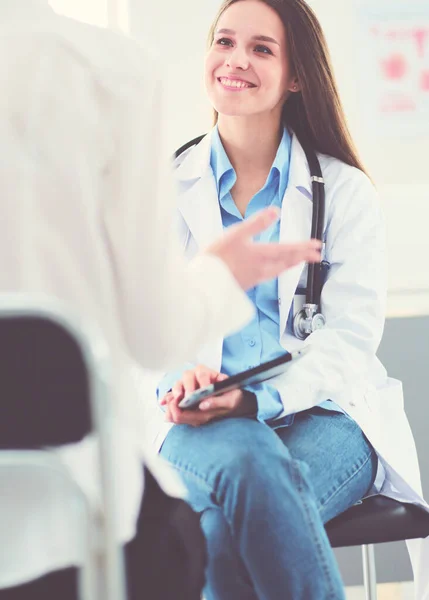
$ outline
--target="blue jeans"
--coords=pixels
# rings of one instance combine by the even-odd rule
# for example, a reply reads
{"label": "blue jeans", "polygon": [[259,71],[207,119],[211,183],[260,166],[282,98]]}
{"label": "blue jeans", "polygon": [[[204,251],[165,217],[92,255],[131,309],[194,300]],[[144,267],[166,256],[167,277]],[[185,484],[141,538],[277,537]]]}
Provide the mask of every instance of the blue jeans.
{"label": "blue jeans", "polygon": [[341,577],[324,528],[325,523],[363,498],[373,484],[377,469],[376,454],[356,423],[346,415],[316,407],[298,414],[293,425],[275,430],[253,418],[232,418],[214,422],[203,427],[176,426],[170,431],[160,453],[179,472],[189,491],[189,502],[196,511],[202,513],[201,522],[207,541],[209,558],[205,595],[208,600],[341,600],[345,598]]}

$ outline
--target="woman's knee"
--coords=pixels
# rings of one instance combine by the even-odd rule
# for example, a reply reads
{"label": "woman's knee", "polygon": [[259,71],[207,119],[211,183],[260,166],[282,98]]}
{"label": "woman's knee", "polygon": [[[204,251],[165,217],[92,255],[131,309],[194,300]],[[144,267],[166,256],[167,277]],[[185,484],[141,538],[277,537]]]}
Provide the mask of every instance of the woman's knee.
{"label": "woman's knee", "polygon": [[[210,505],[219,505],[232,494],[235,498],[237,493],[245,495],[253,490],[260,495],[261,489],[272,489],[279,481],[289,477],[292,483],[295,470],[291,466],[293,462],[289,451],[274,432],[264,424],[254,419],[236,418],[212,423],[198,429],[188,427],[176,426],[170,433],[162,452],[163,456],[173,464],[181,474],[190,493],[190,500],[200,508]],[[203,504],[202,493],[206,500]]]}
{"label": "woman's knee", "polygon": [[264,454],[269,451],[273,452],[273,448],[281,449],[281,444],[272,430],[262,423],[254,419],[244,418],[231,418],[213,422],[198,428],[180,425],[175,426],[169,433],[161,450],[162,456],[174,463],[181,461],[204,465],[211,470],[217,466],[221,468],[227,467],[233,468],[236,462],[240,464],[251,458],[257,460],[260,453]]}
{"label": "woman's knee", "polygon": [[217,466],[218,470],[217,477],[217,489],[230,485],[242,487],[246,489],[253,485],[258,487],[275,485],[280,476],[285,476],[291,471],[290,466],[292,459],[289,451],[279,440],[273,431],[262,423],[254,421],[249,425],[240,422],[236,430],[239,434],[232,444],[225,443],[222,454],[218,457]]}

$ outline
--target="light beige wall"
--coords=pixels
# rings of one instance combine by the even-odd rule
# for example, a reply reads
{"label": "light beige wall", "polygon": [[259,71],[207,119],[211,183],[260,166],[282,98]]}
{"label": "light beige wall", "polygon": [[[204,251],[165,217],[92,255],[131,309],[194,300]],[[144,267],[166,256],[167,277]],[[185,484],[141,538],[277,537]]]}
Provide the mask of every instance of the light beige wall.
{"label": "light beige wall", "polygon": [[[379,135],[377,130],[366,118],[363,98],[367,92],[366,86],[371,84],[370,78],[366,79],[362,56],[366,39],[362,34],[359,21],[358,0],[313,0],[311,4],[319,16],[327,37],[350,126],[364,161],[378,188],[385,209],[388,225],[389,247],[389,313],[393,315],[429,314],[429,237],[428,233],[429,219],[429,135],[414,136],[410,135]],[[407,0],[391,0],[392,4],[407,6]],[[374,6],[381,0],[374,0]]]}
{"label": "light beige wall", "polygon": [[171,151],[190,139],[206,131],[211,125],[209,104],[205,96],[203,81],[203,64],[207,32],[211,21],[219,4],[216,0],[165,0],[161,2],[150,0],[129,0],[130,27],[132,34],[144,42],[162,58],[168,96],[167,120],[170,125],[167,141]]}
{"label": "light beige wall", "polygon": [[49,0],[50,4],[55,11],[66,16],[92,24],[100,26],[105,26],[107,23],[107,0]]}

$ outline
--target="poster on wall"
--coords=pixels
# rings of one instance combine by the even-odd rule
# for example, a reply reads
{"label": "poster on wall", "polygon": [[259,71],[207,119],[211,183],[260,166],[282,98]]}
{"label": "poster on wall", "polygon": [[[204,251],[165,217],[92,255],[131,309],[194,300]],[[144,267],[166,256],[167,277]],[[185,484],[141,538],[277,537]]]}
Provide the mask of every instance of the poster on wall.
{"label": "poster on wall", "polygon": [[370,4],[362,3],[359,7],[362,46],[360,54],[361,58],[361,78],[362,100],[365,104],[365,117],[379,133],[386,133],[417,136],[429,134],[429,0],[373,0]]}

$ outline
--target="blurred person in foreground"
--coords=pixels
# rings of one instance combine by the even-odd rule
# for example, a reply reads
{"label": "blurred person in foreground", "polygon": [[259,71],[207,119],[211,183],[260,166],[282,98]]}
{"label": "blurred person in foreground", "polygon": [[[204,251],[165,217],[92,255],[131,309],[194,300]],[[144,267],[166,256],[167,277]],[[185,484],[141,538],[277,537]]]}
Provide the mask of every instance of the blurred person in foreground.
{"label": "blurred person in foreground", "polygon": [[[173,197],[162,159],[162,71],[140,46],[120,35],[60,17],[42,0],[0,0],[0,78],[3,91],[0,101],[2,159],[0,169],[2,240],[0,290],[47,295],[57,298],[82,317],[98,323],[110,347],[114,369],[116,463],[111,466],[120,493],[117,527],[126,552],[130,598],[182,598],[199,599],[203,583],[205,548],[197,517],[180,499],[183,518],[193,530],[194,554],[179,524],[170,547],[179,549],[174,554],[156,545],[163,522],[162,508],[175,492],[175,481],[168,468],[165,476],[157,475],[161,469],[143,448],[142,402],[130,376],[132,360],[147,368],[171,368],[211,338],[238,330],[252,317],[253,308],[243,291],[303,261],[319,261],[319,244],[313,241],[293,245],[255,244],[252,238],[279,218],[276,211],[269,208],[211,245],[188,266],[184,265],[171,222]],[[73,568],[82,561],[79,549],[62,531],[61,508],[50,494],[28,489],[29,504],[4,507],[0,516],[1,545],[5,550],[0,566],[0,599],[23,599],[29,591],[37,597],[75,598]],[[69,467],[96,511],[99,493],[92,466],[97,441],[89,437],[76,444],[54,450]],[[142,468],[154,462],[151,472]]]}

